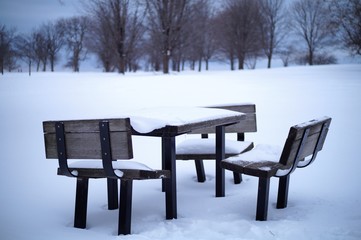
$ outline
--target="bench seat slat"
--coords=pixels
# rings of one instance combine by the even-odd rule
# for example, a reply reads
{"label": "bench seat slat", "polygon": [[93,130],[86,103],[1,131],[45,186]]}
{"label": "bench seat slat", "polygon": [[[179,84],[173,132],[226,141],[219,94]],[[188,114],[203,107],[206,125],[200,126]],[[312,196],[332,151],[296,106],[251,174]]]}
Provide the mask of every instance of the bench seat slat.
{"label": "bench seat slat", "polygon": [[[196,138],[194,139],[189,139],[185,140],[178,144],[176,148],[177,150],[177,158],[184,160],[195,160],[200,159],[204,160],[215,159],[215,139],[209,138]],[[232,156],[249,150],[253,148],[253,142],[242,141],[238,141],[226,139],[225,147],[225,151],[226,157]]]}
{"label": "bench seat slat", "polygon": [[[133,179],[138,180],[147,179],[170,178],[170,171],[164,170],[154,170],[142,163],[133,161],[125,161],[120,160],[112,162],[113,168],[116,172],[117,176],[122,179]],[[84,161],[76,161],[69,164],[69,169],[78,177],[100,178],[104,178],[106,175],[102,165],[102,161],[98,160],[86,160]],[[58,168],[58,175],[62,175],[61,171]]]}
{"label": "bench seat slat", "polygon": [[[116,168],[116,174],[123,180],[137,180],[158,179],[169,178],[170,176],[170,172],[166,170],[150,170],[128,169],[119,169],[119,171],[118,172]],[[104,178],[106,174],[105,173],[104,169],[84,168],[69,168],[69,170],[73,172],[73,174],[78,177],[95,178],[93,179],[100,178]],[[58,169],[58,175],[62,175],[60,169]]]}
{"label": "bench seat slat", "polygon": [[258,176],[268,178],[275,175],[279,169],[284,168],[284,166],[276,162],[267,161],[257,162],[248,162],[240,160],[238,161],[234,161],[230,162],[224,161],[222,163],[222,167],[229,170],[253,176]]}

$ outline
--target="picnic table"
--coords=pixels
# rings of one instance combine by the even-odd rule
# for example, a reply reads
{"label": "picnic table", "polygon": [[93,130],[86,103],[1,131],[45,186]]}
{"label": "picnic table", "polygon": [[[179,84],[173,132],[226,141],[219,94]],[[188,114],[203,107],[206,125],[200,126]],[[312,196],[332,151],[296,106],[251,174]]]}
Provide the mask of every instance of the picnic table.
{"label": "picnic table", "polygon": [[215,197],[225,197],[225,187],[224,170],[220,166],[221,160],[225,158],[225,126],[239,122],[245,118],[244,114],[237,112],[221,109],[197,107],[160,107],[158,108],[146,108],[128,113],[133,131],[134,135],[157,137],[162,137],[162,167],[166,170],[170,170],[171,174],[170,178],[164,180],[164,187],[170,189],[170,191],[164,191],[169,194],[166,197],[166,218],[169,219],[177,218],[177,201],[176,178],[176,146],[175,137],[199,129],[210,127],[216,128],[216,178]]}

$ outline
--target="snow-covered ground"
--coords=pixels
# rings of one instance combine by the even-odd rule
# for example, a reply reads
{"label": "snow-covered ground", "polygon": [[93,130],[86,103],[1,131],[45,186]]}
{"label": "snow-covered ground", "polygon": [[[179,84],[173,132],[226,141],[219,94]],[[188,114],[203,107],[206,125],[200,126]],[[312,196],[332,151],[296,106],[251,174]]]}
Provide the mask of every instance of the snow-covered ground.
{"label": "snow-covered ground", "polygon": [[[361,65],[333,65],[334,66],[299,67],[237,71],[186,72],[166,75],[151,73],[142,73],[121,75],[114,73],[33,73],[31,77],[24,73],[7,73],[0,78],[0,240],[34,239],[190,239],[361,239],[361,182],[359,149],[361,141]],[[178,219],[165,221],[164,196],[160,189],[160,180],[134,181],[132,235],[117,236],[118,211],[107,211],[106,186],[105,180],[90,180],[87,230],[73,228],[75,179],[56,176],[57,160],[45,160],[42,126],[42,121],[116,116],[136,108],[159,106],[201,106],[238,102],[252,102],[256,104],[258,132],[246,135],[249,140],[261,143],[283,144],[291,125],[327,115],[333,118],[326,143],[314,164],[305,169],[298,169],[291,177],[288,208],[282,210],[276,209],[277,179],[271,181],[270,202],[267,222],[254,221],[257,191],[257,179],[246,175],[241,185],[233,185],[231,172],[226,173],[226,198],[214,198],[214,161],[206,162],[207,182],[196,183],[193,161],[177,161]],[[156,138],[134,137],[135,160],[143,162],[154,168],[160,168],[160,140]],[[176,141],[181,141],[188,136],[181,136]]]}

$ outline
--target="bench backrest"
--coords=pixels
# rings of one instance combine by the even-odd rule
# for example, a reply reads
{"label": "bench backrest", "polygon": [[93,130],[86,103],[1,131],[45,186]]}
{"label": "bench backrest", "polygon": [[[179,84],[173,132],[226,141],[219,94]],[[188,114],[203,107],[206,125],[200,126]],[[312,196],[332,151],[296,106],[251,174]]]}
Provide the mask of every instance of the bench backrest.
{"label": "bench backrest", "polygon": [[[124,119],[94,120],[82,120],[60,121],[47,121],[43,122],[44,137],[46,153],[46,158],[53,159],[58,159],[60,154],[65,154],[65,158],[70,159],[102,159],[102,153],[100,123],[104,121],[108,123],[109,134],[111,153],[112,159],[129,159],[133,158],[131,135],[130,119],[126,118]],[[64,150],[59,149],[63,139],[65,148]],[[62,150],[65,153],[60,153]]]}
{"label": "bench backrest", "polygon": [[[325,139],[331,122],[331,118],[327,117],[323,117],[323,118],[312,120],[311,121],[296,125],[290,128],[289,134],[284,146],[282,154],[281,153],[280,163],[287,166],[287,168],[291,168],[290,172],[294,171],[296,167],[305,166],[311,164],[315,159],[319,151],[322,150]],[[307,164],[300,164],[300,161],[304,161],[307,157]]]}
{"label": "bench backrest", "polygon": [[[246,118],[240,122],[236,124],[230,125],[225,127],[225,132],[228,133],[238,133],[255,132],[257,131],[256,116],[256,108],[255,104],[242,104],[232,105],[218,106],[210,107],[213,108],[217,108],[235,111],[244,113],[246,116]],[[204,128],[194,131],[190,132],[193,134],[208,134],[215,133],[215,128]]]}

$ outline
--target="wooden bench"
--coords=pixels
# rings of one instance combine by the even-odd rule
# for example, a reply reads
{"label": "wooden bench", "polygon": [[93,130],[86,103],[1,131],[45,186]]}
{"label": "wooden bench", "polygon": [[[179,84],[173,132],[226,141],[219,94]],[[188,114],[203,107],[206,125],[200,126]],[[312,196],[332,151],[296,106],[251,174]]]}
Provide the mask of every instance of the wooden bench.
{"label": "wooden bench", "polygon": [[269,193],[270,177],[279,177],[279,182],[277,204],[277,208],[287,208],[289,182],[291,173],[298,167],[305,167],[311,164],[315,159],[319,151],[322,150],[325,139],[332,119],[328,117],[324,117],[319,119],[314,120],[291,127],[283,149],[267,145],[257,145],[255,148],[248,152],[222,160],[221,167],[232,171],[249,175],[254,176],[259,178],[257,203],[256,220],[262,221],[267,220]]}
{"label": "wooden bench", "polygon": [[[86,228],[87,201],[88,195],[88,184],[89,178],[106,178],[108,185],[108,209],[118,209],[117,182],[119,178],[121,183],[120,192],[120,203],[118,227],[118,234],[130,234],[131,230],[132,183],[133,180],[170,178],[170,172],[165,170],[154,170],[141,163],[126,160],[133,158],[130,120],[126,118],[124,119],[92,120],[56,121],[49,121],[43,122],[43,126],[46,154],[46,158],[59,160],[58,176],[60,175],[77,178],[75,208],[74,227],[79,228]],[[67,159],[83,159],[70,163]]]}
{"label": "wooden bench", "polygon": [[[198,182],[203,182],[206,180],[204,168],[203,160],[215,160],[215,138],[208,138],[208,134],[215,134],[215,128],[203,128],[189,133],[192,134],[198,134],[202,136],[198,138],[187,139],[177,144],[176,149],[176,160],[195,160],[195,164]],[[257,132],[256,119],[256,108],[255,104],[236,104],[238,105],[216,106],[211,108],[218,108],[230,110],[244,113],[246,115],[246,119],[236,124],[230,125],[225,127],[225,133],[237,133],[237,141],[228,139],[226,139],[225,146],[225,153],[227,157],[239,154],[249,150],[253,148],[253,142],[245,141],[245,133],[250,132]],[[234,182],[237,184],[241,182],[241,175],[234,172]]]}

